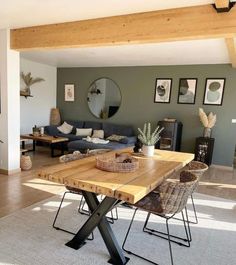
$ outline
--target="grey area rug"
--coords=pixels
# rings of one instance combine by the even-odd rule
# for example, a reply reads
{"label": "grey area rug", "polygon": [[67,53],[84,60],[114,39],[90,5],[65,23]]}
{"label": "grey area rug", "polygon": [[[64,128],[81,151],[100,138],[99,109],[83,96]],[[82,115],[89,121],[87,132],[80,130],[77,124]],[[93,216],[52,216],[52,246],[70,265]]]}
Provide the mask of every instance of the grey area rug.
{"label": "grey area rug", "polygon": [[[95,239],[89,242],[79,250],[74,250],[65,246],[65,243],[73,237],[69,234],[56,230],[52,228],[52,222],[59,204],[61,196],[56,196],[44,201],[38,203],[0,219],[0,264],[33,265],[75,265],[79,264],[86,265],[95,265],[106,264],[109,257],[107,250],[101,238],[99,231],[95,229]],[[172,244],[173,248],[174,261],[176,265],[232,265],[236,264],[236,202],[199,194],[195,194],[195,198],[196,206],[198,210],[199,220],[199,225],[192,225],[192,233],[193,241],[190,248],[187,248]],[[164,265],[170,264],[168,242],[142,232],[143,221],[146,217],[146,213],[139,211],[130,236],[126,246],[135,251]],[[80,197],[72,194],[65,202],[60,216],[58,220],[60,225],[73,231],[77,231],[78,227],[81,226],[87,217],[77,213],[77,208]],[[121,244],[126,233],[133,210],[123,207],[119,207],[119,220],[112,225],[115,235]],[[171,232],[180,235],[183,231],[182,224],[175,220],[171,225]],[[155,228],[165,229],[163,221],[156,217],[152,217],[150,225]],[[126,255],[130,257],[129,264],[150,264],[133,256]],[[190,217],[194,213],[190,210]]]}

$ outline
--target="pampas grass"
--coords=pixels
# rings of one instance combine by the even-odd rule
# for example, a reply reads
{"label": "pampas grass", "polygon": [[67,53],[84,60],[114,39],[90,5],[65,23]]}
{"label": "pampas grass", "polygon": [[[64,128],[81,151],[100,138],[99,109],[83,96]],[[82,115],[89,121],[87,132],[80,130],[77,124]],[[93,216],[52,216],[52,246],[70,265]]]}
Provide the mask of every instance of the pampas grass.
{"label": "pampas grass", "polygon": [[213,114],[211,111],[208,116],[206,114],[202,108],[199,108],[199,114],[200,120],[204,127],[206,128],[210,128],[210,129],[214,127],[216,122],[216,114]]}

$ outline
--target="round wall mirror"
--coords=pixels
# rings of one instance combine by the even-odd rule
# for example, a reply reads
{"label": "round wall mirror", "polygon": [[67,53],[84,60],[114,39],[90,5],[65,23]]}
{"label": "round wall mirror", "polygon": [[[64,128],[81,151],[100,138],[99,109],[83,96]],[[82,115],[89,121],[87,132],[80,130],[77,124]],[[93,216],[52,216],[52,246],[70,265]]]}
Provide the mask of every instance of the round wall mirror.
{"label": "round wall mirror", "polygon": [[119,88],[117,84],[112,80],[108,78],[102,78],[95,80],[89,87],[87,99],[89,108],[93,115],[94,115],[98,118],[105,119],[112,117],[118,110],[120,106],[121,102],[121,93]]}

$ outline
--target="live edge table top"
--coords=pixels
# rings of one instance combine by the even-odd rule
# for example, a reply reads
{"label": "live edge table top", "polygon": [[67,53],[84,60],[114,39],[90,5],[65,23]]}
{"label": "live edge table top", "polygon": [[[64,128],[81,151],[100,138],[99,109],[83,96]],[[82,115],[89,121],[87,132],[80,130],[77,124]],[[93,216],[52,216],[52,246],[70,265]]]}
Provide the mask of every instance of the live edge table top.
{"label": "live edge table top", "polygon": [[[118,173],[103,171],[96,168],[96,160],[94,156],[66,163],[62,163],[44,168],[38,173],[39,177],[53,182],[59,183],[87,191],[105,195],[111,197],[134,204],[141,199],[160,184],[162,181],[176,171],[182,168],[187,164],[194,159],[194,154],[160,150],[156,148],[154,157],[146,157],[139,155],[135,157],[139,159],[139,169],[131,173]],[[122,149],[124,150],[115,151],[115,153],[128,152],[132,153],[131,149]]]}

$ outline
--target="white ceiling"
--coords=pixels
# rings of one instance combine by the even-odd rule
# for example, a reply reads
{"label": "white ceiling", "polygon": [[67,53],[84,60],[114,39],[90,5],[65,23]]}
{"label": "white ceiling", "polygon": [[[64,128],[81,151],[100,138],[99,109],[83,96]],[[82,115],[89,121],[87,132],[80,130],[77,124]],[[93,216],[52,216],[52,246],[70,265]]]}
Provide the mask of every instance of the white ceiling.
{"label": "white ceiling", "polygon": [[131,45],[114,46],[91,48],[72,49],[62,50],[22,52],[22,56],[27,59],[43,63],[60,67],[88,67],[111,66],[130,66],[153,65],[174,65],[197,64],[209,64],[228,63],[229,61],[228,55],[224,39],[212,39],[214,40],[181,41],[177,42],[153,44]]}
{"label": "white ceiling", "polygon": [[[167,43],[134,45],[115,46],[91,48],[63,49],[55,50],[22,52],[21,56],[26,59],[61,67],[66,67],[119,66],[150,65],[168,65],[191,64],[200,64],[229,63],[228,55],[224,40],[215,39],[217,40],[188,41]],[[46,24],[88,19],[140,12],[206,4],[214,3],[214,0],[144,0],[127,0],[123,1],[117,0],[56,0],[46,0],[42,1],[34,0],[0,0],[0,28],[15,28]]]}
{"label": "white ceiling", "polygon": [[88,19],[118,15],[141,12],[165,9],[214,3],[214,0],[40,0],[0,0],[0,28],[15,28],[54,23],[70,21],[74,21]]}

